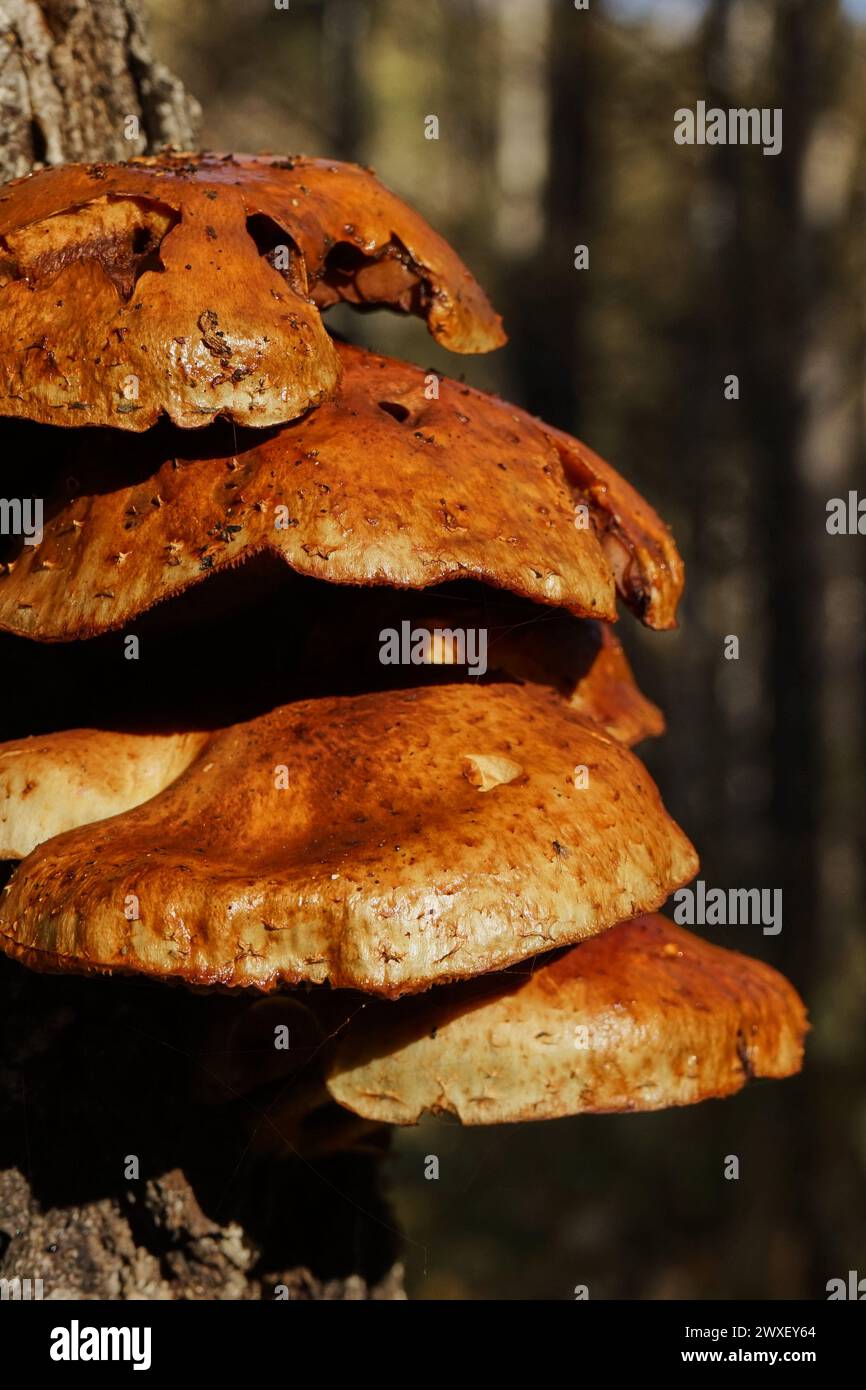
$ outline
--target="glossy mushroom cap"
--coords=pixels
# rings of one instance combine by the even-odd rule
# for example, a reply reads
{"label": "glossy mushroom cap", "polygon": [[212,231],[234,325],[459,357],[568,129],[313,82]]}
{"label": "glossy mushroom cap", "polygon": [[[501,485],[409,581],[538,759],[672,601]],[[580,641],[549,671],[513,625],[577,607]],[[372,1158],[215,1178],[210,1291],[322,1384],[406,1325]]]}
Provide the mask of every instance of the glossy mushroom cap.
{"label": "glossy mushroom cap", "polygon": [[460,352],[486,351],[504,342],[500,320],[460,259],[426,222],[363,168],[324,160],[165,153],[120,164],[67,165],[43,170],[0,188],[0,413],[57,425],[107,425],[131,431],[146,430],[164,413],[180,426],[197,428],[221,414],[242,425],[269,426],[289,420],[335,394],[340,366],[319,311],[340,298],[362,305],[382,304],[423,315],[439,342]]}
{"label": "glossy mushroom cap", "polygon": [[655,1110],[733,1094],[753,1077],[787,1077],[800,1070],[807,1022],[804,1006],[790,983],[766,963],[714,946],[655,914],[622,924],[571,949],[513,969],[393,1004],[369,1003],[340,1035],[328,1067],[327,1091],[341,1105],[372,1122],[413,1125],[426,1113],[455,1115],[466,1125],[556,1118],[576,1114]]}
{"label": "glossy mushroom cap", "polygon": [[[615,619],[615,588],[650,625],[671,626],[682,585],[682,565],[666,527],[651,508],[605,463],[586,451],[581,476],[563,465],[564,438],[574,456],[584,448],[566,435],[553,440],[536,420],[505,401],[443,378],[432,400],[421,368],[341,345],[342,384],[339,396],[290,426],[259,437],[219,427],[200,435],[157,430],[118,449],[115,436],[102,430],[75,434],[56,457],[55,482],[47,486],[44,540],[36,547],[22,542],[0,576],[0,629],[42,640],[67,640],[103,633],[224,568],[268,550],[300,573],[335,583],[420,589],[452,579],[473,579],[582,616]],[[9,443],[9,468],[21,489],[44,485],[31,477],[30,457],[43,430],[32,426]]]}
{"label": "glossy mushroom cap", "polygon": [[393,997],[514,963],[540,951],[583,939],[637,912],[658,907],[698,867],[693,847],[663,808],[657,789],[635,756],[548,691],[504,685],[460,685],[300,702],[212,735],[182,776],[149,801],[112,819],[70,831],[39,846],[17,870],[0,903],[0,943],[7,953],[38,968],[135,972],[197,984],[270,988],[299,982],[329,983]]}
{"label": "glossy mushroom cap", "polygon": [[[213,736],[206,728],[151,732],[128,728],[75,728],[0,743],[0,860],[25,858],[38,844],[71,829],[119,814],[145,802],[177,780]],[[553,632],[545,622],[541,633],[527,620],[494,633],[488,659],[499,674],[556,689],[574,712],[595,721],[608,733],[628,745],[661,733],[665,725],[660,710],[640,692],[621,647],[610,627],[556,615]],[[353,630],[356,645],[338,651],[318,623],[306,642],[302,638],[298,655],[302,664],[314,663],[327,681],[328,672],[345,683],[344,663],[370,673],[375,662],[364,633]],[[451,653],[436,648],[436,638],[454,630],[453,614],[441,619],[413,620],[413,629],[430,632],[430,661],[426,668],[411,667],[413,685],[435,680],[477,682],[450,662]],[[461,612],[461,621],[471,624],[491,621],[490,612]],[[384,668],[378,667],[378,678],[384,686]]]}

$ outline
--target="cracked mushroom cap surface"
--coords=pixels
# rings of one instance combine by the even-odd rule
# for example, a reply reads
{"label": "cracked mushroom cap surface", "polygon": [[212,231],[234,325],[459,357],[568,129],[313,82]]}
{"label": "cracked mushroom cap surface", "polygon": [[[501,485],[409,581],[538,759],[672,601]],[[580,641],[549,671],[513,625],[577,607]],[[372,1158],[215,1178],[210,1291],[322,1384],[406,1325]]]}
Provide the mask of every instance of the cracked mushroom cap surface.
{"label": "cracked mushroom cap surface", "polygon": [[42,844],[21,864],[0,898],[0,946],[34,968],[133,972],[205,985],[273,987],[301,982],[326,983],[394,997],[504,966],[603,930],[625,917],[656,908],[697,870],[695,850],[664,809],[656,786],[635,756],[548,691],[528,687],[462,685],[299,702],[212,735],[183,774],[150,801],[113,818],[66,832]]}
{"label": "cracked mushroom cap surface", "polygon": [[[499,399],[445,378],[439,382],[437,398],[428,399],[427,375],[418,367],[341,344],[342,384],[339,397],[280,430],[239,440],[229,425],[199,434],[160,429],[128,441],[119,461],[115,437],[100,430],[73,435],[56,460],[56,482],[46,484],[44,537],[38,546],[18,541],[0,571],[0,629],[40,640],[68,640],[102,634],[218,571],[267,550],[301,574],[337,583],[421,589],[449,580],[472,578],[580,616],[616,619],[616,575],[623,596],[649,625],[670,626],[682,586],[682,566],[666,528],[649,506],[608,467],[592,476],[588,462],[578,481],[565,475],[559,449],[531,416]],[[9,476],[19,476],[40,443],[41,426],[22,426],[10,442]]]}
{"label": "cracked mushroom cap surface", "polygon": [[371,1002],[351,1019],[329,1059],[327,1085],[333,1100],[370,1121],[402,1125],[417,1123],[425,1113],[456,1115],[463,1124],[486,1124],[558,1118],[576,1114],[656,1110],[731,1095],[753,1077],[783,1078],[800,1071],[807,1022],[804,1006],[791,984],[770,965],[709,943],[658,915],[646,915],[620,925],[573,948],[513,969],[395,1003]]}
{"label": "cracked mushroom cap surface", "polygon": [[500,322],[480,287],[448,244],[367,169],[320,159],[167,153],[116,164],[75,164],[48,168],[0,188],[0,413],[59,426],[106,425],[130,431],[145,431],[164,413],[181,427],[201,427],[219,414],[245,426],[269,426],[292,419],[335,394],[340,366],[319,311],[342,299],[362,306],[383,305],[422,315],[439,343],[460,352],[488,351],[505,341]]}
{"label": "cracked mushroom cap surface", "polygon": [[[0,743],[0,860],[24,859],[37,845],[68,830],[117,815],[147,801],[175,781],[214,735],[206,730],[148,732],[134,729],[74,728]],[[628,745],[661,733],[665,724],[660,710],[640,692],[620,644],[608,626],[571,619],[557,622],[557,631],[541,644],[534,629],[518,628],[494,644],[496,664],[515,678],[558,690],[570,708]],[[426,673],[452,682],[457,678],[453,665],[439,665],[436,652]],[[304,651],[304,660],[333,657],[317,643]]]}

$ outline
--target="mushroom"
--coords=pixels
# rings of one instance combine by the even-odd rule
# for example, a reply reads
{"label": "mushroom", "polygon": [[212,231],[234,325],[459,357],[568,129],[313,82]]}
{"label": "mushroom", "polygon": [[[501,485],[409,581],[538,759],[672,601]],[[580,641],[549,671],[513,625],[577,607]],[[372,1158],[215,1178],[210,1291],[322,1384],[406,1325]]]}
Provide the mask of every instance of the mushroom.
{"label": "mushroom", "polygon": [[731,1095],[753,1077],[787,1077],[800,1070],[806,1026],[804,1006],[792,986],[769,965],[708,943],[656,914],[626,922],[569,950],[493,975],[432,991],[395,1005],[371,1003],[340,1033],[327,1063],[326,1088],[333,1100],[367,1120],[385,1124],[415,1124],[426,1113],[456,1115],[464,1125],[548,1119],[575,1114],[654,1110]]}
{"label": "mushroom", "polygon": [[[332,984],[392,997],[501,967],[593,934],[628,916],[655,908],[696,872],[697,859],[688,839],[665,811],[653,781],[628,749],[539,687],[458,685],[297,702],[209,736],[185,771],[158,795],[119,816],[69,831],[40,845],[18,868],[0,904],[0,947],[37,968],[136,972],[203,985],[276,987],[303,982]],[[465,774],[466,759],[504,757],[523,769],[517,778],[483,792]],[[587,769],[586,785],[576,786],[574,768]]]}
{"label": "mushroom", "polygon": [[[11,572],[0,574],[0,628],[45,640],[66,640],[105,632],[155,604],[265,549],[299,572],[336,583],[419,588],[467,576],[579,615],[614,620],[616,576],[623,596],[651,626],[671,627],[682,586],[682,565],[666,527],[649,505],[596,456],[579,479],[561,464],[561,451],[532,417],[501,400],[444,378],[438,384],[438,396],[428,400],[425,372],[404,363],[340,344],[342,383],[338,398],[266,437],[215,430],[200,434],[158,431],[130,442],[121,459],[104,430],[75,434],[61,454],[42,545],[21,547]],[[28,479],[34,439],[28,432],[18,450]],[[616,532],[616,570],[608,556]],[[585,456],[577,440],[568,441],[574,455]]]}
{"label": "mushroom", "polygon": [[[329,338],[319,314],[338,301],[420,314],[439,343],[461,352],[490,350],[505,340],[497,314],[453,250],[367,171],[322,160],[165,153],[116,165],[51,167],[0,192],[0,392],[8,475],[46,483],[44,538],[9,550],[0,583],[0,630],[48,644],[107,634],[165,600],[149,641],[170,633],[192,585],[215,597],[274,555],[282,592],[258,593],[270,643],[288,612],[294,661],[282,684],[263,679],[248,646],[239,667],[252,713],[224,714],[219,679],[202,680],[194,721],[132,718],[126,692],[105,728],[72,728],[0,745],[0,854],[21,859],[0,897],[0,951],[37,971],[139,976],[234,994],[238,1035],[299,1018],[317,1067],[294,1071],[284,1131],[332,1148],[371,1126],[413,1123],[430,1111],[478,1124],[660,1107],[731,1094],[750,1076],[785,1077],[799,1069],[807,1020],[795,990],[767,965],[707,944],[653,913],[697,871],[697,855],[629,745],[664,728],[662,713],[641,694],[613,631],[617,594],[649,628],[674,627],[683,567],[668,529],[645,500],[588,446],[505,402],[457,382]],[[410,615],[423,639],[417,664],[383,667],[372,634]],[[249,1056],[226,1063],[234,1096],[279,1080],[284,1066],[272,1056],[259,1074]],[[454,627],[485,628],[489,659],[472,674],[454,663]],[[225,645],[237,641],[244,607],[227,608]],[[123,450],[103,429],[59,430],[61,423],[129,430]]]}
{"label": "mushroom", "polygon": [[134,431],[147,430],[163,412],[182,427],[199,427],[220,414],[252,427],[283,423],[334,395],[340,368],[318,310],[340,299],[366,305],[381,303],[424,315],[437,341],[459,352],[487,351],[505,341],[499,318],[460,259],[420,216],[358,166],[305,158],[287,160],[168,152],[115,164],[68,165],[46,169],[5,186],[0,205],[0,412],[53,425],[99,425]]}
{"label": "mushroom", "polygon": [[25,858],[37,844],[75,826],[103,819],[143,803],[177,778],[207,741],[207,733],[188,731],[171,734],[130,734],[118,731],[75,729],[56,734],[0,744],[0,860]]}
{"label": "mushroom", "polygon": [[[150,799],[172,784],[208,744],[212,736],[208,731],[150,732],[132,729],[72,729],[0,743],[0,860],[24,859],[38,844],[62,832],[122,813]],[[612,736],[629,745],[663,732],[662,712],[640,692],[619,641],[608,626],[558,616],[555,634],[544,624],[546,641],[540,640],[536,627],[528,623],[504,630],[504,636],[493,641],[491,660],[505,676],[558,689],[574,712],[592,720]],[[302,660],[324,658],[329,654],[318,644],[302,648]],[[353,664],[370,656],[358,649],[352,655]],[[451,681],[458,677],[453,665],[446,673]],[[425,673],[415,670],[414,677],[419,685]],[[490,623],[490,611],[477,615]],[[336,654],[341,665],[346,653]]]}

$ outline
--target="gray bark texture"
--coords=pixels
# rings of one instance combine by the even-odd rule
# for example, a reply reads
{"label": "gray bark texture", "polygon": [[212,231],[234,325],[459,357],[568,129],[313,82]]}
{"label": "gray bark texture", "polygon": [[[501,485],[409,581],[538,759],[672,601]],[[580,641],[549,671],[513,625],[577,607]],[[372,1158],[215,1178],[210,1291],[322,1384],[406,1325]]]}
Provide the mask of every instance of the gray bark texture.
{"label": "gray bark texture", "polygon": [[[270,1115],[303,1074],[260,1094],[255,1059],[232,1059],[230,1038],[247,1002],[124,981],[39,976],[0,958],[0,1280],[42,1280],[44,1299],[244,1300],[274,1298],[346,1300],[404,1298],[397,1234],[379,1191],[386,1134],[353,1134],[341,1114],[324,1116],[326,1140],[314,1154],[303,1153]],[[50,163],[119,159],[172,146],[196,147],[200,108],[182,85],[150,52],[137,0],[0,0],[0,183]],[[12,867],[0,865],[0,888]]]}
{"label": "gray bark texture", "polygon": [[0,1279],[42,1280],[44,1299],[256,1300],[261,1299],[391,1299],[403,1297],[396,1228],[379,1189],[388,1132],[361,1127],[336,1106],[323,1105],[304,1137],[292,1119],[293,1099],[314,1088],[319,1037],[303,1035],[302,1005],[284,1067],[276,1067],[273,1045],[257,1025],[257,1000],[115,977],[98,979],[40,975],[0,957]]}
{"label": "gray bark texture", "polygon": [[159,149],[168,143],[187,149],[196,144],[201,109],[179,80],[153,57],[145,34],[138,0],[0,0],[0,182],[21,176],[44,164],[94,160],[118,160]]}

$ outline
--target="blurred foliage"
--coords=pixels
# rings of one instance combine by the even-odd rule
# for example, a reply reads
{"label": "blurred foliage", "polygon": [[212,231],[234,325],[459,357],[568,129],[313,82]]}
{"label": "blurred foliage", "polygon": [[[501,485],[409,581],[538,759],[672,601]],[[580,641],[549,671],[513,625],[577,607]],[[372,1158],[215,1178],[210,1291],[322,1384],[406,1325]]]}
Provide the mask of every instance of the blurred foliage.
{"label": "blurred foliage", "polygon": [[[508,348],[488,358],[447,358],[414,320],[340,310],[330,321],[360,341],[496,390],[584,437],[645,491],[673,526],[688,566],[687,598],[677,634],[653,635],[622,624],[639,673],[670,719],[668,737],[644,752],[671,808],[696,841],[710,885],[784,887],[785,930],[774,939],[742,926],[707,934],[770,960],[792,976],[811,1007],[814,1028],[804,1077],[693,1110],[471,1132],[439,1121],[399,1136],[392,1174],[416,1297],[571,1297],[574,1284],[589,1283],[591,1296],[823,1297],[827,1279],[866,1265],[866,1098],[862,1012],[866,965],[863,911],[866,581],[863,538],[826,535],[825,502],[864,481],[866,28],[834,0],[727,0],[681,5],[593,1],[587,13],[562,0],[296,0],[284,12],[267,0],[148,0],[155,47],[203,102],[209,147],[334,155],[369,164],[451,240],[491,293],[512,336]],[[755,148],[676,146],[672,113],[701,99],[715,105],[782,107],[785,145],[775,158]],[[722,1179],[725,1154],[741,1156],[740,1182]],[[424,1181],[424,1154],[441,1156],[441,1180]],[[740,660],[723,660],[723,637],[739,635]],[[573,270],[574,246],[589,246],[590,270]],[[740,400],[724,400],[726,374],[740,376]],[[425,140],[424,120],[438,115],[439,140]]]}

